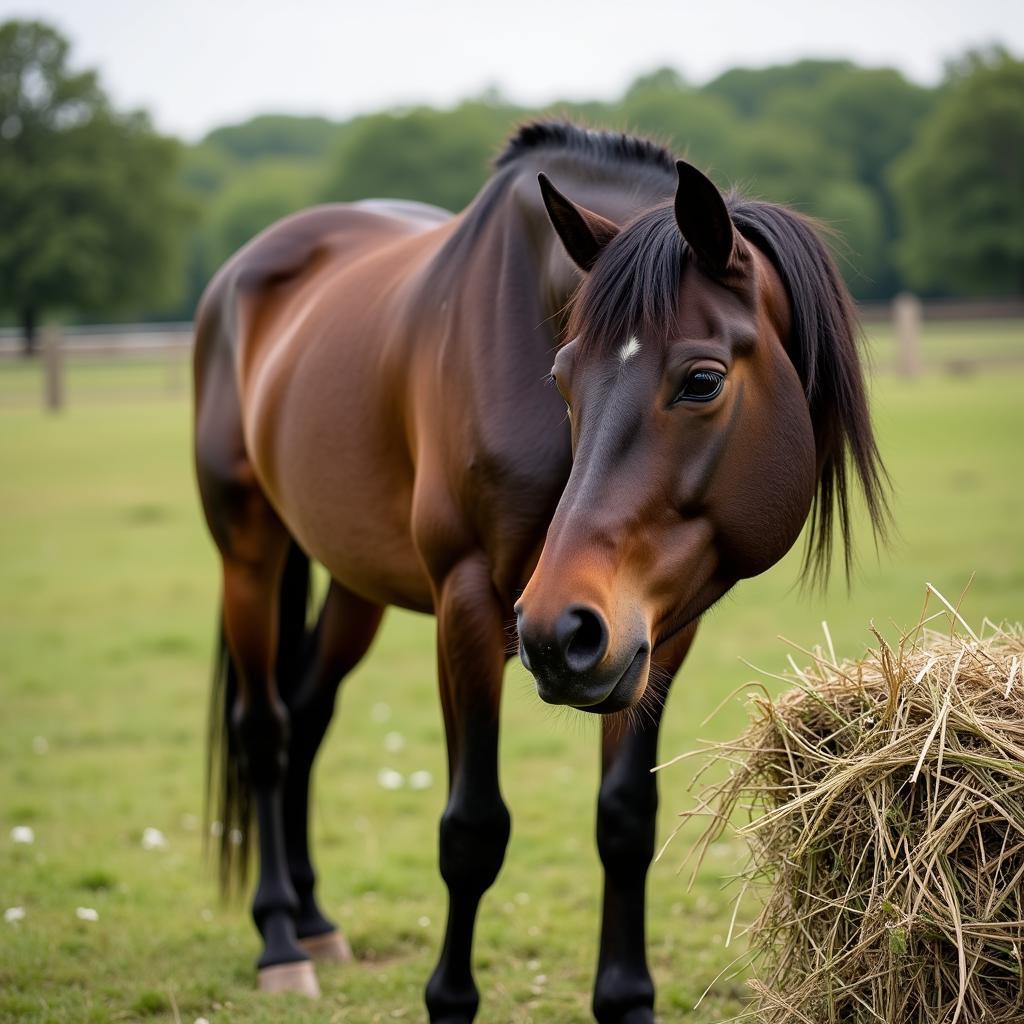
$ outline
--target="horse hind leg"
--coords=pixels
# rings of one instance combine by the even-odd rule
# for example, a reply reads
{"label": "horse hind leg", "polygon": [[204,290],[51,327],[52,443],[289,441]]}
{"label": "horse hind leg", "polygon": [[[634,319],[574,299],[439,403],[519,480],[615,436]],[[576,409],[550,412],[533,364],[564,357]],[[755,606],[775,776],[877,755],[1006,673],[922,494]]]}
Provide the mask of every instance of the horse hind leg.
{"label": "horse hind leg", "polygon": [[[222,775],[222,805],[254,806],[257,822],[259,877],[252,904],[252,916],[265,944],[258,961],[260,988],[265,991],[296,991],[315,996],[319,991],[313,966],[297,938],[295,924],[298,901],[288,870],[284,835],[283,794],[287,765],[289,715],[277,688],[275,668],[279,633],[280,589],[291,543],[289,535],[259,487],[243,454],[236,450],[232,460],[212,456],[228,454],[223,445],[218,453],[200,445],[197,452],[201,491],[208,522],[221,554],[223,578],[222,626],[235,692],[219,727],[231,733],[225,744],[228,762]],[[222,868],[230,851],[230,836],[223,837]],[[228,788],[235,782],[244,792],[231,795]]]}
{"label": "horse hind leg", "polygon": [[[314,960],[344,962],[353,959],[345,935],[322,910],[316,898],[316,875],[310,851],[309,818],[310,781],[313,764],[334,712],[339,683],[363,658],[377,633],[385,609],[362,599],[332,580],[313,632],[304,636],[298,673],[282,664],[279,674],[282,681],[288,674],[298,685],[284,693],[291,721],[287,774],[284,793],[284,828],[288,871],[297,896],[296,933],[300,944]],[[293,567],[294,557],[290,557],[282,590],[282,597],[303,610],[308,575]]]}

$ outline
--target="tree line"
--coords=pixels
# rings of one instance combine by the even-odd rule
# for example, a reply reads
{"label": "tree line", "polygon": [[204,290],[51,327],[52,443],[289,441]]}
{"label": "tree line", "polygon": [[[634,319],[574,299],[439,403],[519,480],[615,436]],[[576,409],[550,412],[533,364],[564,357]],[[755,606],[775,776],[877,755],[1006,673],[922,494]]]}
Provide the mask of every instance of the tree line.
{"label": "tree line", "polygon": [[551,114],[654,136],[728,185],[808,211],[835,230],[837,254],[855,296],[882,300],[907,287],[928,295],[993,297],[1024,294],[1024,63],[1000,47],[968,53],[948,65],[942,82],[930,89],[913,83],[893,68],[868,68],[843,60],[803,60],[783,66],[732,69],[703,85],[690,84],[675,68],[661,68],[639,77],[615,101],[556,102],[543,109],[522,107],[491,91],[445,110],[422,106],[337,120],[271,114],[216,129],[192,146],[157,134],[144,113],[114,111],[93,72],[73,70],[68,43],[49,25],[14,20],[0,26],[0,310],[30,335],[40,315],[190,319],[203,287],[223,260],[272,220],[314,203],[384,196],[417,199],[457,210],[469,203],[487,176],[491,159],[518,121]]}

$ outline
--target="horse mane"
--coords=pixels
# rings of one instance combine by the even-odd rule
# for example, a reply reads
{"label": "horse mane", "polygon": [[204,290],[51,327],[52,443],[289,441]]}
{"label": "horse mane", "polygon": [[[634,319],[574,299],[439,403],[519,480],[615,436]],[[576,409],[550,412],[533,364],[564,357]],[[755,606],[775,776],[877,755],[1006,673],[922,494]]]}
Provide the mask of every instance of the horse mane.
{"label": "horse mane", "polygon": [[[783,206],[750,199],[734,193],[724,197],[736,229],[771,260],[786,289],[791,309],[790,352],[808,401],[821,469],[811,512],[802,572],[805,579],[824,584],[832,564],[834,528],[837,524],[843,542],[844,568],[849,581],[853,555],[850,501],[854,478],[859,483],[877,540],[885,536],[889,519],[886,475],[871,428],[859,347],[860,333],[851,298],[814,221]],[[679,282],[689,253],[669,201],[636,217],[611,241],[580,288],[573,302],[567,336],[578,337],[581,350],[610,350],[631,334],[665,339],[676,331]]]}
{"label": "horse mane", "polygon": [[651,166],[675,176],[675,158],[668,149],[653,140],[616,131],[589,129],[565,120],[544,119],[525,123],[507,140],[503,149],[494,160],[494,168],[502,169],[528,153],[544,149],[550,149],[612,164],[632,163]]}

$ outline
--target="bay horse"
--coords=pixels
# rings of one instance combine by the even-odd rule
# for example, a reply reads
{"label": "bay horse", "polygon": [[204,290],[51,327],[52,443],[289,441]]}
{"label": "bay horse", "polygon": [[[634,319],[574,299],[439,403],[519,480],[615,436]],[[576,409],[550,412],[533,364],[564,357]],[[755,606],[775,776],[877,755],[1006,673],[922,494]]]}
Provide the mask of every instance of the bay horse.
{"label": "bay horse", "polygon": [[[195,355],[195,457],[201,501],[222,565],[221,667],[211,713],[211,786],[220,802],[222,876],[244,863],[244,847],[228,837],[257,820],[259,876],[251,910],[264,944],[258,963],[261,988],[318,992],[312,959],[350,957],[343,934],[318,906],[308,836],[308,778],[341,682],[368,650],[388,604],[436,615],[438,672],[449,763],[448,798],[440,823],[439,861],[450,899],[443,949],[424,993],[431,1022],[470,1022],[479,1006],[470,957],[477,906],[502,866],[511,823],[497,777],[499,706],[510,631],[544,701],[602,714],[602,777],[597,805],[597,843],[605,874],[593,1011],[600,1024],[653,1022],[654,989],[645,954],[645,886],[655,838],[657,735],[667,688],[691,645],[700,616],[738,581],[765,571],[786,553],[810,518],[806,571],[827,573],[835,524],[850,555],[849,491],[858,479],[874,524],[885,524],[885,480],[872,433],[850,299],[812,223],[784,207],[723,194],[697,169],[647,140],[547,120],[524,126],[510,139],[478,197],[458,216],[416,203],[379,200],[314,208],[272,225],[235,255],[209,284],[197,316]],[[306,628],[310,560],[325,566],[331,580],[314,626]]]}

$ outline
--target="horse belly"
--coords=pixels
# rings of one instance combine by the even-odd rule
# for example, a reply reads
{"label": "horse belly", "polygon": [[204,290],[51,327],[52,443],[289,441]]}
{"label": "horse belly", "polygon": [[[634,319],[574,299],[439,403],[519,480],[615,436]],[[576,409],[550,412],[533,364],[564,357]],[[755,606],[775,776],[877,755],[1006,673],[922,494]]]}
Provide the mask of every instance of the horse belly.
{"label": "horse belly", "polygon": [[[432,610],[431,589],[412,542],[409,511],[411,483],[397,467],[387,439],[365,424],[356,429],[349,419],[312,419],[302,407],[282,417],[277,443],[289,456],[279,461],[274,498],[287,526],[309,555],[325,566],[334,579],[367,599],[380,604],[393,604],[421,611]],[[323,380],[303,394],[302,405],[317,404],[328,395],[341,398],[345,388],[324,387]]]}

